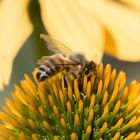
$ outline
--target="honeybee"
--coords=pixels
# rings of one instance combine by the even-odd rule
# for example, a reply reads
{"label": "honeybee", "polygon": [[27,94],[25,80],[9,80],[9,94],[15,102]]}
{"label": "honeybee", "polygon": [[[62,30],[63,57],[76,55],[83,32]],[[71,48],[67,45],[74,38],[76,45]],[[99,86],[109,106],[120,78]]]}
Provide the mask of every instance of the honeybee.
{"label": "honeybee", "polygon": [[79,53],[75,53],[69,48],[64,45],[58,41],[55,40],[51,38],[48,35],[42,34],[39,36],[44,39],[47,43],[47,48],[56,54],[49,56],[44,56],[39,60],[38,61],[39,66],[38,70],[36,74],[37,80],[40,82],[48,79],[61,71],[66,70],[71,74],[72,74],[73,77],[78,79],[78,78],[82,76],[82,74],[90,75],[94,72],[96,71],[97,64],[92,61],[87,61],[87,60],[83,54]]}

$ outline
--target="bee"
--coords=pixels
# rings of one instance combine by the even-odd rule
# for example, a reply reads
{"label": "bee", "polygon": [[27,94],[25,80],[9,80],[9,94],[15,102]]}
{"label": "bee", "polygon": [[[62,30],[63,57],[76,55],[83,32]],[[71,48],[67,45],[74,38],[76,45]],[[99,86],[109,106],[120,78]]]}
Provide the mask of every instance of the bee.
{"label": "bee", "polygon": [[96,71],[97,64],[92,61],[88,61],[83,54],[79,53],[75,53],[69,48],[64,45],[58,41],[51,38],[48,35],[42,34],[39,36],[44,39],[47,43],[47,48],[56,54],[49,56],[44,56],[39,60],[38,61],[39,66],[38,70],[36,74],[37,80],[40,82],[48,79],[58,73],[64,70],[64,69],[70,73],[73,77],[77,79],[83,75],[84,74],[86,74],[88,76],[92,74],[93,72],[97,72]]}

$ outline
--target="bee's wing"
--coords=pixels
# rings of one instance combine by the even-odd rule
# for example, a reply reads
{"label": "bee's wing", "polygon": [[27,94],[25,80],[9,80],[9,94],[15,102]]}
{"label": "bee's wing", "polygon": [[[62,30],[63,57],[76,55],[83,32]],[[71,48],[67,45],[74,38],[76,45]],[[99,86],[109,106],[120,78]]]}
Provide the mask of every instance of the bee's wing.
{"label": "bee's wing", "polygon": [[45,34],[40,34],[40,37],[44,39],[47,43],[47,48],[53,52],[55,53],[59,53],[63,54],[67,56],[71,54],[72,52],[72,50],[71,49],[67,47],[63,44],[58,41],[53,39],[47,35]]}
{"label": "bee's wing", "polygon": [[67,60],[67,56],[66,58],[63,54],[53,54],[55,55],[48,56],[44,56],[40,59],[38,61],[39,66],[40,65],[44,65],[48,66],[53,64],[58,65],[75,65],[75,63],[72,63],[68,58]]}
{"label": "bee's wing", "polygon": [[50,56],[44,56],[40,59],[39,59],[37,63],[40,65],[44,65],[50,58]]}

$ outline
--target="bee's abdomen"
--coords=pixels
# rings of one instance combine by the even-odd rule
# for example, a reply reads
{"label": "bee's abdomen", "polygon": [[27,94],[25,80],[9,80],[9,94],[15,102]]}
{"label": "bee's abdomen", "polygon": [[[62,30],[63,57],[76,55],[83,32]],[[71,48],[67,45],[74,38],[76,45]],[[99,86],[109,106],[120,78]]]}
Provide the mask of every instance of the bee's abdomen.
{"label": "bee's abdomen", "polygon": [[42,81],[46,80],[53,76],[65,68],[61,67],[63,66],[54,65],[50,66],[42,65],[38,68],[38,71],[36,75],[37,79],[39,82]]}
{"label": "bee's abdomen", "polygon": [[64,57],[60,55],[56,54],[54,55],[53,55],[49,57],[47,57],[49,58],[45,60],[44,63],[39,66],[38,71],[36,75],[37,79],[39,82],[42,81],[46,80],[53,76],[61,71],[66,68]]}

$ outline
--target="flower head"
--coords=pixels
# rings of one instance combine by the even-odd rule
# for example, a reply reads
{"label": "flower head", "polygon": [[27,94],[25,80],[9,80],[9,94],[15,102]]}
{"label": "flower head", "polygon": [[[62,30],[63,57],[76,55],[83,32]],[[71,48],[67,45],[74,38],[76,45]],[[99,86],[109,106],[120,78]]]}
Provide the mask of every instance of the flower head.
{"label": "flower head", "polygon": [[29,139],[37,140],[41,140],[52,139],[56,140],[63,139],[77,140],[84,139],[82,140],[93,139],[97,140],[110,139],[114,140],[123,139],[127,140],[136,139],[140,139],[140,83],[135,81],[131,82],[128,86],[125,86],[126,76],[125,78],[125,73],[121,71],[118,76],[115,69],[111,70],[111,67],[108,63],[103,69],[103,64],[100,64],[97,69],[96,75],[95,72],[90,78],[84,75],[83,79],[76,80],[70,77],[66,71],[62,72],[58,74],[46,81],[39,83],[37,82],[34,74],[35,83],[25,74],[25,79],[21,81],[21,87],[15,85],[15,90],[12,94],[12,99],[6,99],[7,106],[2,106],[3,112],[0,113],[0,120],[4,123],[0,125],[0,132],[2,135],[0,139],[19,140],[31,140]]}

